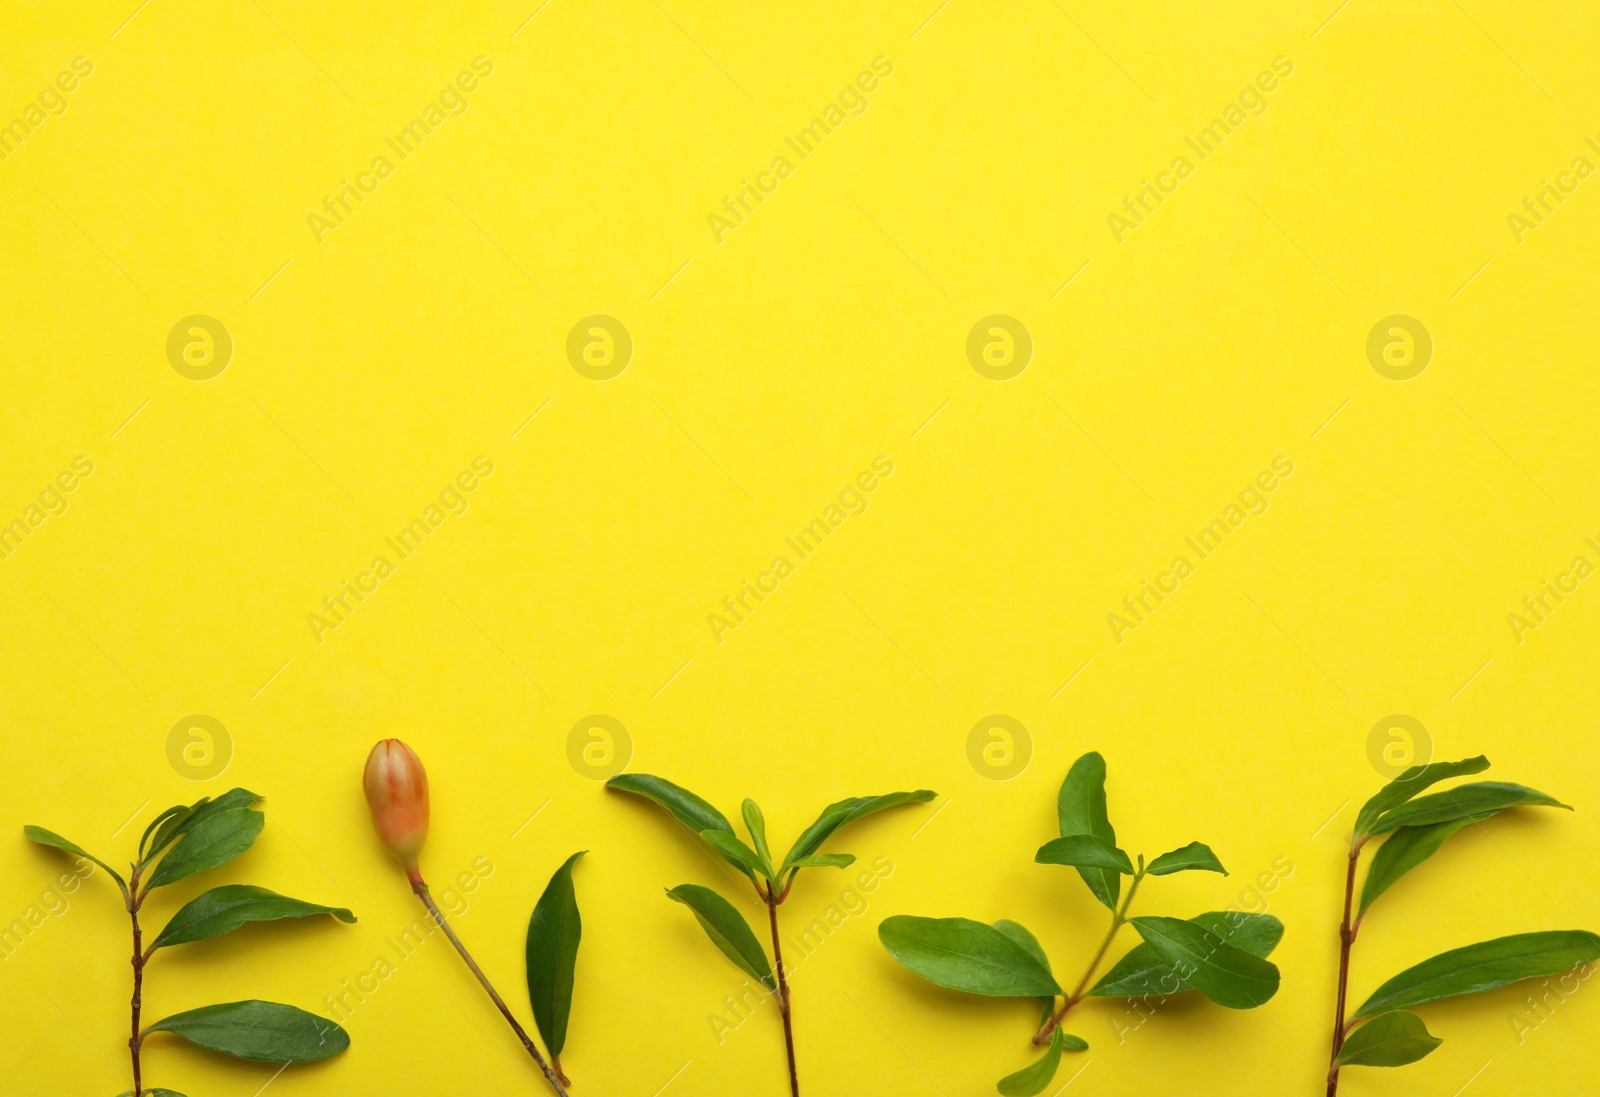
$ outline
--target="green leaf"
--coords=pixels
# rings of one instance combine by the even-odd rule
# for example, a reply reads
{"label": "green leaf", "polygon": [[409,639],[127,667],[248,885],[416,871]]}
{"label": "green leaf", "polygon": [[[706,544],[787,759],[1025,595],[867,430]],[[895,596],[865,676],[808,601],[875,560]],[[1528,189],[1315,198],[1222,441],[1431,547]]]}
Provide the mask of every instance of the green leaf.
{"label": "green leaf", "polygon": [[742,802],[741,809],[744,822],[754,844],[754,848],[765,867],[764,872],[770,878],[773,874],[770,867],[771,861],[770,850],[768,846],[764,816],[758,804],[753,799],[747,798]]}
{"label": "green leaf", "polygon": [[[1138,997],[1175,994],[1194,990],[1195,986],[1172,970],[1147,943],[1140,943],[1131,950],[1101,978],[1089,992],[1089,996],[1112,997]],[[1264,959],[1276,948],[1284,931],[1283,923],[1274,916],[1231,911],[1214,911],[1197,915],[1188,920],[1252,956]]]}
{"label": "green leaf", "polygon": [[184,832],[178,842],[157,864],[149,879],[147,890],[171,884],[195,874],[227,863],[250,847],[265,825],[262,813],[245,807],[236,807],[210,814],[194,827],[180,827]]}
{"label": "green leaf", "polygon": [[1063,1032],[1058,1028],[1052,1032],[1051,1039],[1043,1056],[1031,1064],[1001,1079],[997,1084],[998,1091],[1005,1097],[1033,1097],[1046,1089],[1057,1073],[1063,1046]]}
{"label": "green leaf", "polygon": [[899,915],[887,918],[879,925],[879,938],[888,952],[905,967],[936,985],[977,994],[1007,997],[1050,997],[1062,993],[1036,945],[1031,949],[1022,945],[1007,931],[965,918],[929,918]]}
{"label": "green leaf", "polygon": [[1354,837],[1358,843],[1370,836],[1369,826],[1382,814],[1406,802],[1440,781],[1480,772],[1490,767],[1487,758],[1481,755],[1459,761],[1430,763],[1408,768],[1367,801],[1359,811],[1354,828]]}
{"label": "green leaf", "polygon": [[[1058,820],[1061,837],[1089,835],[1105,846],[1116,848],[1115,832],[1108,818],[1105,788],[1106,768],[1103,757],[1097,752],[1089,752],[1080,757],[1070,769],[1058,793]],[[1079,867],[1078,872],[1097,899],[1109,909],[1115,911],[1120,893],[1121,871],[1098,867]]]}
{"label": "green leaf", "polygon": [[922,789],[871,796],[863,796],[842,800],[829,805],[818,818],[797,840],[786,856],[779,870],[780,874],[794,866],[800,858],[816,853],[827,839],[840,828],[876,812],[909,803],[929,802],[936,795],[932,790]]}
{"label": "green leaf", "polygon": [[1147,875],[1162,876],[1186,870],[1201,870],[1218,872],[1226,876],[1227,872],[1209,847],[1199,842],[1192,842],[1187,845],[1159,856],[1152,861],[1146,870]]}
{"label": "green leaf", "polygon": [[1526,979],[1556,974],[1579,964],[1600,959],[1600,936],[1584,930],[1538,932],[1506,936],[1444,952],[1403,971],[1380,986],[1352,1017],[1352,1021],[1397,1008],[1406,1008],[1427,1002],[1493,989]]}
{"label": "green leaf", "polygon": [[[993,922],[992,927],[1010,939],[1031,956],[1047,973],[1051,972],[1051,966],[1048,959],[1036,937],[1028,930],[1017,922],[1005,919]],[[1045,1000],[1053,1007],[1054,997]]]}
{"label": "green leaf", "polygon": [[1373,901],[1408,872],[1430,857],[1449,837],[1468,824],[1488,818],[1497,813],[1491,812],[1482,815],[1419,826],[1400,826],[1380,846],[1373,858],[1364,883],[1358,915],[1362,917]]}
{"label": "green leaf", "polygon": [[606,781],[605,787],[642,796],[655,802],[691,831],[698,834],[708,830],[716,830],[734,834],[732,825],[721,812],[705,800],[672,782],[651,775],[625,773],[613,777]]}
{"label": "green leaf", "polygon": [[707,830],[700,833],[700,837],[726,860],[748,875],[763,874],[767,871],[761,858],[735,835],[718,830]]}
{"label": "green leaf", "polygon": [[165,947],[207,939],[226,934],[250,922],[306,917],[321,914],[330,914],[344,923],[353,923],[357,920],[349,909],[315,904],[283,896],[264,888],[250,885],[225,885],[205,892],[182,907],[169,921],[149,947],[149,952]]}
{"label": "green leaf", "polygon": [[1420,1060],[1441,1044],[1442,1040],[1431,1035],[1420,1017],[1408,1011],[1396,1010],[1383,1013],[1356,1029],[1345,1038],[1335,1062],[1335,1067],[1354,1066],[1398,1067]]}
{"label": "green leaf", "polygon": [[1135,869],[1127,854],[1119,848],[1111,846],[1088,834],[1052,838],[1036,851],[1035,863],[1065,865],[1106,870],[1131,876]]}
{"label": "green leaf", "polygon": [[855,855],[846,853],[827,853],[825,854],[815,854],[800,858],[792,863],[790,867],[794,869],[805,867],[825,867],[844,868],[854,863],[856,859]]}
{"label": "green leaf", "polygon": [[117,882],[124,892],[128,889],[123,877],[102,860],[89,853],[76,844],[53,832],[39,826],[27,825],[23,829],[26,838],[35,843],[59,849],[90,861],[105,871]]}
{"label": "green leaf", "polygon": [[1456,820],[1467,820],[1519,805],[1572,808],[1541,792],[1518,784],[1495,782],[1473,782],[1433,794],[1416,798],[1380,816],[1370,827],[1370,834],[1377,835],[1392,831],[1403,825],[1420,826]]}
{"label": "green leaf", "polygon": [[1130,919],[1131,923],[1160,958],[1212,1001],[1229,1008],[1246,1009],[1262,1005],[1278,991],[1280,976],[1275,965],[1226,942],[1217,934],[1193,922],[1168,917],[1147,916]]}
{"label": "green leaf", "polygon": [[581,937],[581,920],[572,877],[574,866],[586,851],[580,851],[571,856],[556,870],[536,904],[530,919],[525,943],[526,977],[533,1013],[540,1033],[552,1058],[559,1057],[565,1044],[573,994],[576,958]]}
{"label": "green leaf", "polygon": [[776,985],[768,958],[753,931],[742,915],[718,893],[699,885],[685,884],[667,891],[668,897],[689,907],[711,940],[740,970],[757,979],[770,990],[776,990]]}
{"label": "green leaf", "polygon": [[[174,816],[185,815],[193,809],[186,805],[175,805],[166,809],[155,817],[147,826],[140,840],[139,851],[141,861],[147,857],[147,844],[153,832]],[[169,827],[174,827],[178,824],[174,822]],[[162,847],[158,846],[152,852],[157,851]]]}
{"label": "green leaf", "polygon": [[206,1006],[173,1015],[148,1026],[144,1032],[168,1031],[199,1046],[249,1060],[280,1063],[316,1061],[341,1053],[349,1046],[349,1036],[338,1024],[293,1006],[258,1000],[250,1000]]}
{"label": "green leaf", "polygon": [[234,809],[250,807],[262,799],[261,795],[240,787],[236,787],[213,800],[203,797],[192,806],[190,812],[174,828],[168,839],[180,838],[214,815]]}

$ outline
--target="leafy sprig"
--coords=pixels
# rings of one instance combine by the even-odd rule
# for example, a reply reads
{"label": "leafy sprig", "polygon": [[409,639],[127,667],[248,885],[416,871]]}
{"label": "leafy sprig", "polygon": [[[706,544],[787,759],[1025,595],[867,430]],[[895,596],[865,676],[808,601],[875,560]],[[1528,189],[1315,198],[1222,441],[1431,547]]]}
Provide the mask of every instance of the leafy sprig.
{"label": "leafy sprig", "polygon": [[[1061,1027],[1067,1015],[1086,998],[1170,995],[1196,989],[1216,1003],[1234,1009],[1255,1008],[1270,999],[1279,988],[1279,969],[1266,959],[1281,938],[1284,926],[1276,917],[1232,911],[1207,912],[1187,920],[1156,916],[1130,916],[1130,909],[1144,878],[1195,870],[1227,873],[1209,846],[1194,841],[1149,860],[1120,849],[1108,814],[1104,758],[1092,751],[1074,762],[1057,796],[1059,836],[1038,848],[1035,862],[1074,867],[1096,900],[1111,912],[1110,926],[1073,989],[1067,992],[1056,979],[1045,951],[1030,930],[1004,918],[991,924],[967,919],[895,915],[881,922],[878,935],[886,950],[905,967],[938,986],[986,996],[1038,998],[1041,1020],[1031,1045],[1045,1048],[1042,1057],[999,1081],[996,1088],[1006,1097],[1031,1097],[1046,1090],[1056,1075],[1064,1051],[1088,1049],[1088,1042]],[[1132,925],[1142,940],[1091,986],[1122,925]]]}
{"label": "leafy sprig", "polygon": [[264,816],[253,807],[262,797],[237,787],[219,797],[167,808],[153,819],[144,832],[126,878],[97,857],[62,836],[39,826],[24,826],[27,839],[94,862],[116,882],[131,920],[133,985],[129,1047],[134,1088],[122,1097],[183,1097],[174,1090],[144,1087],[142,1073],[142,1046],[152,1032],[170,1032],[198,1046],[248,1060],[283,1063],[326,1059],[347,1049],[350,1037],[338,1024],[293,1006],[253,999],[205,1006],[177,1013],[140,1028],[146,968],[158,950],[222,936],[253,922],[298,919],[325,914],[350,924],[356,920],[350,910],[291,898],[254,885],[224,885],[208,890],[181,907],[146,946],[140,913],[151,891],[225,864],[249,849],[263,828]]}
{"label": "leafy sprig", "polygon": [[[1427,860],[1456,832],[1518,806],[1571,807],[1542,792],[1519,784],[1484,781],[1465,783],[1423,796],[1428,789],[1444,781],[1480,773],[1490,766],[1483,755],[1457,761],[1424,764],[1406,769],[1360,808],[1351,837],[1346,873],[1335,1020],[1326,1093],[1336,1095],[1341,1069],[1348,1066],[1399,1067],[1422,1059],[1441,1044],[1411,1007],[1504,986],[1526,979],[1549,976],[1600,958],[1600,935],[1580,930],[1535,932],[1499,937],[1444,952],[1404,970],[1381,985],[1347,1019],[1347,991],[1353,944],[1370,909],[1398,880]],[[1377,838],[1382,840],[1371,860],[1357,903],[1355,885],[1361,851]]]}
{"label": "leafy sprig", "polygon": [[644,797],[656,803],[749,879],[768,910],[773,955],[771,962],[753,929],[737,909],[715,890],[694,884],[683,884],[667,890],[667,897],[688,907],[713,944],[740,970],[756,980],[774,996],[783,1022],[792,1097],[798,1097],[799,1089],[793,1035],[791,994],[781,951],[777,909],[787,898],[800,869],[817,867],[845,868],[856,860],[852,853],[821,853],[822,846],[840,829],[871,814],[905,804],[927,802],[936,795],[930,789],[848,798],[828,805],[795,841],[781,860],[775,860],[769,844],[764,814],[754,800],[746,798],[740,812],[751,842],[742,841],[725,815],[701,797],[665,779],[646,774],[622,774],[607,780],[606,787]]}

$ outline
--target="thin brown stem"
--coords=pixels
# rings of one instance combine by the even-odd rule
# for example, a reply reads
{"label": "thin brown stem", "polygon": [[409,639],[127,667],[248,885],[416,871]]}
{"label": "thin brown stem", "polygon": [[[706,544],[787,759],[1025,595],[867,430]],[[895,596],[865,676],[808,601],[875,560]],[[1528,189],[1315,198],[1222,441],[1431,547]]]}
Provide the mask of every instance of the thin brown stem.
{"label": "thin brown stem", "polygon": [[779,988],[777,999],[783,1023],[791,1092],[791,1097],[799,1097],[799,1090],[792,1024],[792,1005],[787,975],[782,957],[777,914],[777,907],[787,893],[786,887],[784,892],[775,898],[770,891],[761,894],[769,907],[769,919],[776,971]]}
{"label": "thin brown stem", "polygon": [[418,873],[408,873],[412,884],[413,891],[428,910],[434,921],[445,934],[536,1063],[556,1093],[562,1097],[568,1097],[562,1078],[551,1068],[527,1033],[517,1020],[454,931],[432,897],[426,884]]}
{"label": "thin brown stem", "polygon": [[1120,907],[1114,911],[1110,927],[1088,966],[1072,992],[1066,997],[1062,1006],[1053,1014],[1032,1040],[1033,1046],[1040,1046],[1049,1040],[1053,1031],[1057,1028],[1069,1011],[1085,998],[1085,991],[1106,955],[1118,931],[1127,920],[1127,914],[1144,874],[1142,869],[1132,877],[1131,885]]}
{"label": "thin brown stem", "polygon": [[132,1097],[142,1097],[143,1091],[142,1083],[141,1058],[142,1039],[140,1026],[144,967],[147,959],[142,947],[142,932],[138,914],[142,899],[138,894],[140,866],[135,866],[130,876],[130,887],[126,894],[125,904],[130,916],[132,931],[132,952],[133,986],[131,1000],[131,1029],[128,1044],[130,1051],[133,1085]]}
{"label": "thin brown stem", "polygon": [[1326,1094],[1330,1097],[1336,1097],[1338,1086],[1339,1069],[1337,1062],[1346,1035],[1345,1012],[1351,951],[1359,923],[1351,924],[1355,882],[1360,846],[1353,843],[1348,861],[1344,895],[1343,918],[1339,932],[1340,950],[1335,1019]]}

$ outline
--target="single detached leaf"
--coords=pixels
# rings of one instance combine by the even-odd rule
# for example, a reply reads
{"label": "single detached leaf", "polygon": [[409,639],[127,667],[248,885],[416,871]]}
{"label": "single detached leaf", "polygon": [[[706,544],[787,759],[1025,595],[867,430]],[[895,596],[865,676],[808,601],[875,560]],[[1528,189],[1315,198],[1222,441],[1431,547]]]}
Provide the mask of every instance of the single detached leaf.
{"label": "single detached leaf", "polygon": [[790,868],[815,867],[825,867],[844,868],[854,863],[856,859],[855,855],[846,853],[828,853],[824,854],[814,854],[798,859],[791,864]]}
{"label": "single detached leaf", "polygon": [[185,831],[182,837],[157,864],[149,879],[148,888],[161,887],[226,863],[245,851],[252,845],[264,826],[264,816],[260,812],[244,807],[236,807],[210,814],[199,824]]}
{"label": "single detached leaf", "polygon": [[[141,861],[147,856],[147,845],[153,832],[175,816],[185,815],[193,809],[186,805],[175,805],[166,809],[155,817],[147,826],[140,840],[139,849]],[[177,826],[175,821],[171,827]]]}
{"label": "single detached leaf", "polygon": [[551,1056],[558,1057],[564,1048],[573,994],[576,958],[581,937],[581,922],[572,876],[574,866],[586,851],[579,851],[567,859],[554,873],[532,912],[526,938],[526,978],[536,1024]]}
{"label": "single detached leaf", "polygon": [[771,991],[777,989],[768,958],[750,926],[741,914],[718,893],[699,885],[685,884],[666,891],[669,898],[688,906],[713,943],[741,970],[758,980]]}
{"label": "single detached leaf", "polygon": [[202,1007],[167,1017],[145,1028],[146,1033],[166,1030],[199,1046],[249,1060],[282,1063],[322,1060],[342,1052],[349,1046],[349,1036],[338,1024],[293,1006],[258,1000],[249,1000]]}
{"label": "single detached leaf", "polygon": [[1493,989],[1526,979],[1556,974],[1579,964],[1600,959],[1600,937],[1586,930],[1536,932],[1502,937],[1444,952],[1404,971],[1382,984],[1352,1017],[1352,1021],[1397,1008],[1406,1008],[1427,1002]]}
{"label": "single detached leaf", "polygon": [[870,796],[849,798],[830,804],[796,841],[786,856],[780,874],[794,865],[801,858],[816,853],[827,839],[840,828],[871,814],[904,804],[928,802],[936,795],[932,790],[923,789]]}
{"label": "single detached leaf", "polygon": [[59,849],[90,861],[108,873],[126,892],[126,882],[123,877],[103,861],[86,851],[76,844],[53,832],[39,826],[27,825],[23,827],[26,838],[35,843]]}
{"label": "single detached leaf", "polygon": [[764,874],[767,870],[761,857],[744,843],[735,835],[718,830],[708,830],[701,832],[700,837],[726,860],[748,875]]}
{"label": "single detached leaf", "polygon": [[[993,923],[992,927],[1009,938],[1025,951],[1029,953],[1046,972],[1051,972],[1051,967],[1048,959],[1036,937],[1028,930],[1016,922],[1004,918]],[[1053,1008],[1054,998],[1052,997],[1044,1000]]]}
{"label": "single detached leaf", "polygon": [[1452,835],[1469,824],[1489,818],[1497,812],[1489,812],[1481,815],[1419,826],[1402,826],[1393,831],[1378,849],[1371,862],[1363,888],[1358,915],[1363,915],[1374,900],[1408,872],[1430,857]]}
{"label": "single detached leaf", "polygon": [[1126,852],[1087,834],[1055,838],[1042,845],[1036,853],[1035,863],[1068,865],[1083,868],[1101,869],[1131,876],[1135,869]]}
{"label": "single detached leaf", "polygon": [[1429,1033],[1422,1019],[1413,1013],[1401,1009],[1380,1014],[1346,1036],[1334,1066],[1354,1066],[1398,1067],[1417,1061],[1432,1052],[1442,1041]]}
{"label": "single detached leaf", "polygon": [[1552,806],[1573,810],[1569,806],[1539,791],[1518,784],[1495,782],[1475,782],[1416,798],[1382,815],[1371,825],[1370,833],[1376,835],[1389,832],[1403,825],[1420,826],[1456,820],[1467,820],[1516,806]]}
{"label": "single detached leaf", "polygon": [[1209,847],[1199,842],[1192,842],[1187,845],[1156,857],[1145,870],[1148,875],[1161,876],[1187,870],[1201,870],[1217,872],[1227,876],[1227,872]]}
{"label": "single detached leaf", "polygon": [[[1140,943],[1131,950],[1101,978],[1089,992],[1089,996],[1112,997],[1138,997],[1175,994],[1194,990],[1195,986],[1166,964],[1149,944]],[[1233,911],[1213,911],[1194,916],[1190,921],[1250,955],[1264,959],[1275,949],[1284,932],[1283,923],[1274,916]]]}
{"label": "single detached leaf", "polygon": [[755,850],[760,857],[764,865],[768,866],[765,871],[768,876],[772,876],[770,850],[768,846],[764,816],[758,804],[752,799],[746,797],[741,806],[741,811],[747,830],[750,834]]}
{"label": "single detached leaf", "polygon": [[1193,922],[1168,917],[1147,916],[1130,919],[1131,923],[1165,964],[1182,974],[1196,988],[1217,1004],[1236,1009],[1249,1009],[1262,1005],[1278,991],[1280,975],[1275,965],[1226,942],[1217,934]]}
{"label": "single detached leaf", "polygon": [[1355,839],[1359,842],[1370,836],[1370,826],[1382,814],[1408,801],[1440,781],[1481,772],[1490,766],[1485,756],[1478,756],[1452,762],[1437,762],[1408,768],[1367,801],[1359,811],[1354,828]]}
{"label": "single detached leaf", "polygon": [[[1097,752],[1089,752],[1076,759],[1058,793],[1058,820],[1061,837],[1089,835],[1107,847],[1116,848],[1116,836],[1108,816],[1105,788],[1106,768],[1103,757]],[[1097,899],[1109,909],[1115,911],[1120,894],[1121,870],[1098,867],[1079,867],[1078,872]]]}
{"label": "single detached leaf", "polygon": [[1010,932],[965,918],[930,918],[899,915],[887,918],[879,925],[879,938],[888,952],[905,967],[936,985],[982,995],[1009,997],[1045,997],[1062,993],[1040,951],[1020,945]]}
{"label": "single detached leaf", "polygon": [[267,889],[251,885],[224,885],[210,890],[193,899],[174,914],[149,947],[149,953],[164,947],[207,939],[231,932],[249,922],[305,917],[329,913],[344,923],[353,923],[357,920],[349,909],[315,904],[283,896]]}
{"label": "single detached leaf", "polygon": [[623,773],[608,779],[604,787],[633,793],[652,800],[666,810],[681,823],[697,835],[710,829],[734,833],[732,825],[721,812],[705,800],[672,782],[651,775]]}
{"label": "single detached leaf", "polygon": [[1052,1032],[1051,1039],[1043,1056],[1031,1064],[1001,1079],[997,1084],[998,1091],[1005,1097],[1034,1097],[1048,1087],[1057,1073],[1063,1047],[1063,1032],[1058,1028]]}

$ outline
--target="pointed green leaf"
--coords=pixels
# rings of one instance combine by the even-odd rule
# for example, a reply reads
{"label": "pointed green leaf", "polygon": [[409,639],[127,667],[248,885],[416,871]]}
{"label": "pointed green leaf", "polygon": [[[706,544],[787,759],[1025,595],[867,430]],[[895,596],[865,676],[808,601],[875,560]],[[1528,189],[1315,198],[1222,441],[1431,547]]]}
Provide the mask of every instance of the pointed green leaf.
{"label": "pointed green leaf", "polygon": [[1019,944],[1009,932],[965,918],[929,918],[899,915],[885,919],[879,926],[879,938],[888,952],[905,967],[936,985],[988,996],[1041,997],[1062,994],[1040,952]]}
{"label": "pointed green leaf", "polygon": [[39,826],[27,825],[23,829],[26,838],[35,843],[59,849],[90,861],[108,873],[126,893],[126,882],[123,877],[102,860],[89,853],[76,844],[53,832]]}
{"label": "pointed green leaf", "polygon": [[1048,1087],[1057,1073],[1063,1046],[1063,1032],[1058,1028],[1052,1032],[1051,1039],[1043,1056],[1031,1064],[1001,1079],[997,1084],[997,1090],[1005,1097],[1034,1097]]}
{"label": "pointed green leaf", "polygon": [[1474,782],[1452,788],[1442,792],[1416,798],[1380,816],[1369,828],[1372,835],[1387,833],[1401,826],[1420,826],[1455,820],[1467,820],[1516,806],[1552,806],[1573,810],[1569,806],[1539,791],[1517,784],[1497,782]]}
{"label": "pointed green leaf", "polygon": [[1193,922],[1167,917],[1146,916],[1130,919],[1131,923],[1162,960],[1213,1001],[1228,1008],[1247,1009],[1262,1005],[1277,992],[1281,975],[1275,965],[1229,944],[1218,935]]}
{"label": "pointed green leaf", "polygon": [[1492,817],[1494,811],[1482,815],[1419,826],[1402,826],[1393,831],[1378,849],[1369,867],[1362,893],[1358,915],[1362,917],[1373,901],[1408,872],[1430,857],[1452,835],[1467,825]]}
{"label": "pointed green leaf", "polygon": [[776,985],[768,958],[750,926],[741,914],[718,893],[699,885],[685,884],[666,891],[669,898],[688,906],[713,943],[741,970],[758,980],[770,990],[776,990]]}
{"label": "pointed green leaf", "polygon": [[838,801],[825,808],[818,818],[797,840],[786,856],[779,874],[790,868],[801,858],[816,853],[827,839],[840,828],[879,811],[909,803],[929,802],[936,795],[932,790],[922,789],[871,796],[862,796]]}
{"label": "pointed green leaf", "polygon": [[854,863],[856,859],[855,855],[846,853],[828,853],[826,854],[815,854],[800,858],[792,863],[790,867],[796,869],[804,867],[825,867],[844,868]]}
{"label": "pointed green leaf", "polygon": [[625,773],[613,777],[606,781],[605,787],[636,794],[654,801],[695,834],[710,830],[718,830],[733,834],[733,827],[726,817],[707,801],[670,781],[650,775]]}
{"label": "pointed green leaf", "polygon": [[[1142,942],[1133,948],[1102,977],[1088,993],[1100,997],[1138,997],[1176,994],[1196,989],[1193,985],[1165,964],[1150,945]],[[1271,954],[1281,939],[1284,930],[1283,923],[1274,916],[1233,911],[1213,911],[1195,916],[1189,920],[1235,947],[1253,956],[1264,959]]]}
{"label": "pointed green leaf", "polygon": [[1192,842],[1185,846],[1160,855],[1152,861],[1146,870],[1147,875],[1162,876],[1188,870],[1201,870],[1217,872],[1227,876],[1227,872],[1209,847],[1199,842]]}
{"label": "pointed green leaf", "polygon": [[1369,827],[1382,814],[1406,802],[1440,781],[1481,772],[1490,766],[1486,757],[1480,755],[1453,762],[1437,762],[1408,768],[1367,801],[1359,811],[1354,827],[1354,836],[1358,843],[1370,835]]}
{"label": "pointed green leaf", "polygon": [[753,842],[755,850],[760,857],[764,865],[769,866],[764,870],[768,876],[772,876],[770,850],[768,846],[764,816],[758,804],[753,799],[747,798],[742,802],[741,809],[744,822]]}
{"label": "pointed green leaf", "polygon": [[530,999],[537,1026],[552,1058],[559,1056],[564,1048],[573,996],[576,957],[581,937],[581,922],[572,876],[574,866],[586,851],[579,851],[568,858],[554,873],[532,912],[525,941],[525,970]]}
{"label": "pointed green leaf", "polygon": [[1442,1040],[1431,1035],[1420,1017],[1408,1011],[1396,1010],[1383,1013],[1357,1028],[1345,1038],[1335,1062],[1335,1067],[1354,1066],[1399,1067],[1420,1060],[1441,1044]]}
{"label": "pointed green leaf", "polygon": [[349,1036],[338,1024],[293,1006],[258,1000],[250,1000],[207,1006],[172,1015],[147,1027],[144,1032],[168,1031],[199,1046],[249,1060],[280,1063],[316,1061],[334,1056],[349,1047]]}
{"label": "pointed green leaf", "polygon": [[[176,816],[185,815],[193,809],[188,806],[184,805],[175,805],[166,809],[155,817],[147,826],[141,838],[139,846],[139,853],[142,861],[147,855],[147,844],[155,831],[170,819]],[[177,826],[176,821],[172,826]]]}
{"label": "pointed green leaf", "polygon": [[[1105,790],[1106,768],[1103,757],[1097,752],[1089,752],[1080,757],[1070,769],[1058,793],[1058,820],[1061,837],[1089,835],[1107,847],[1116,848],[1115,832],[1109,820]],[[1120,894],[1121,870],[1098,867],[1079,867],[1078,872],[1097,899],[1109,909],[1115,910]]]}
{"label": "pointed green leaf", "polygon": [[1083,868],[1101,869],[1131,876],[1135,869],[1126,852],[1087,834],[1055,838],[1042,845],[1036,853],[1035,863],[1065,865]]}
{"label": "pointed green leaf", "polygon": [[708,830],[701,832],[700,837],[726,860],[737,868],[751,876],[765,873],[765,867],[761,858],[735,835],[718,830]]}
{"label": "pointed green leaf", "polygon": [[1380,986],[1352,1017],[1354,1021],[1396,1008],[1406,1008],[1427,1002],[1493,989],[1529,978],[1548,976],[1600,958],[1600,936],[1584,930],[1538,932],[1506,936],[1444,952],[1403,971]]}
{"label": "pointed green leaf", "polygon": [[[1007,919],[1001,919],[993,923],[992,927],[1009,938],[1031,956],[1047,972],[1051,972],[1051,966],[1048,959],[1036,937],[1028,930],[1018,923]],[[1054,997],[1045,1000],[1053,1007]]]}
{"label": "pointed green leaf", "polygon": [[185,829],[182,837],[158,863],[148,879],[147,890],[171,884],[192,875],[227,863],[250,847],[265,825],[262,813],[245,807],[236,807],[210,814],[195,827]]}
{"label": "pointed green leaf", "polygon": [[210,798],[203,798],[195,804],[187,807],[179,806],[177,810],[163,821],[150,839],[148,845],[143,847],[141,858],[145,863],[152,861],[170,845],[177,837],[177,828],[181,826],[198,807],[207,802]]}
{"label": "pointed green leaf", "polygon": [[203,797],[192,806],[190,812],[176,824],[168,838],[173,839],[180,838],[209,818],[222,812],[251,806],[263,799],[261,795],[240,787],[236,787],[214,799]]}
{"label": "pointed green leaf", "polygon": [[357,920],[349,909],[315,904],[283,896],[264,888],[250,885],[225,885],[207,891],[185,905],[171,918],[150,946],[148,951],[223,935],[251,922],[305,917],[329,913],[344,923],[353,923]]}

